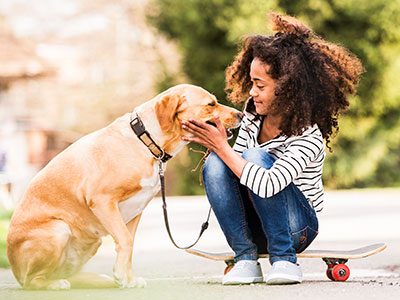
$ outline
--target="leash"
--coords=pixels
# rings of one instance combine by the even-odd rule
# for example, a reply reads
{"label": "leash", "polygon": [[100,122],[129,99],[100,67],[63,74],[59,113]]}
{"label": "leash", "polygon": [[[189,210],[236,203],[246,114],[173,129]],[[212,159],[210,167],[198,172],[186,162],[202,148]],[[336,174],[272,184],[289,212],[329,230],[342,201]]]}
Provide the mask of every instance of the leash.
{"label": "leash", "polygon": [[150,134],[146,129],[137,112],[135,117],[130,116],[130,126],[138,138],[146,145],[149,150],[157,160],[159,164],[159,174],[161,186],[161,190],[163,205],[163,210],[165,225],[170,239],[174,246],[180,249],[188,249],[194,246],[200,239],[205,230],[208,228],[211,211],[211,205],[209,210],[207,220],[202,224],[200,232],[198,237],[194,243],[189,246],[185,247],[181,247],[177,245],[172,236],[169,225],[167,208],[165,192],[165,179],[164,175],[163,164],[167,162],[172,156],[165,152],[152,138]]}
{"label": "leash", "polygon": [[171,233],[168,218],[167,206],[165,192],[165,180],[163,168],[163,163],[161,160],[157,160],[159,161],[159,174],[161,186],[161,192],[163,204],[163,211],[165,224],[167,231],[168,234],[171,241],[176,248],[185,250],[186,249],[192,248],[200,239],[206,229],[208,228],[211,211],[211,206],[209,209],[207,219],[201,226],[201,229],[199,235],[195,241],[195,242],[188,246],[184,247],[179,246],[174,240]]}

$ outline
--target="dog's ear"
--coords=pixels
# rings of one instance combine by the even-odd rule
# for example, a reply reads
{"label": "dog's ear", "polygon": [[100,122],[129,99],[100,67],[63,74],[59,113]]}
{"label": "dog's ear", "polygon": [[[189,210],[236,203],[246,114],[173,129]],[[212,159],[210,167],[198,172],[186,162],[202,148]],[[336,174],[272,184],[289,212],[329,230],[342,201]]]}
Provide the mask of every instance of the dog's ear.
{"label": "dog's ear", "polygon": [[[185,98],[182,96],[175,94],[171,95],[167,95],[161,98],[156,104],[155,110],[157,118],[161,128],[164,132],[168,132],[172,131],[175,127],[177,113],[181,104],[182,104]],[[177,125],[180,126],[180,124]]]}

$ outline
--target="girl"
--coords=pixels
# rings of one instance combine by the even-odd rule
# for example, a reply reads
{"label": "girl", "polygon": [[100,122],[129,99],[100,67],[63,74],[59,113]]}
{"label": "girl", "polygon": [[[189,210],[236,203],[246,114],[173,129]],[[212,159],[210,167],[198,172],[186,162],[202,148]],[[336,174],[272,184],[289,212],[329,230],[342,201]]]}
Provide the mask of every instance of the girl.
{"label": "girl", "polygon": [[216,127],[193,120],[182,123],[183,128],[189,132],[183,139],[202,144],[212,152],[206,161],[203,173],[206,194],[229,245],[235,253],[235,266],[223,277],[222,284],[246,284],[264,281],[260,265],[257,261],[259,253],[268,252],[272,266],[265,279],[267,284],[301,283],[302,279],[301,269],[297,262],[296,254],[305,250],[318,234],[318,224],[317,213],[323,209],[324,196],[322,178],[324,155],[324,139],[329,149],[330,136],[338,129],[338,115],[349,106],[347,97],[354,93],[363,69],[359,60],[341,46],[329,43],[317,36],[307,27],[292,17],[271,14],[273,28],[277,33],[271,36],[258,35],[245,38],[241,50],[226,72],[226,90],[231,101],[236,104],[246,101],[244,115],[236,142],[232,148],[228,145],[226,133],[219,119],[215,118]]}

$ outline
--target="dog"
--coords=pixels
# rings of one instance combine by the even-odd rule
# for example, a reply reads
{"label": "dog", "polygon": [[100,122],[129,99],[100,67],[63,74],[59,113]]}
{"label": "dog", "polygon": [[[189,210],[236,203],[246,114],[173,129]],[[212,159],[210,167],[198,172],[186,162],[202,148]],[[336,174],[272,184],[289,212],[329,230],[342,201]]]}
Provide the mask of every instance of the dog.
{"label": "dog", "polygon": [[[127,288],[146,285],[142,279],[134,277],[132,271],[132,253],[134,238],[142,212],[148,203],[160,191],[159,162],[146,145],[138,137],[131,126],[132,119],[138,116],[156,145],[173,158],[187,143],[180,138],[190,133],[182,129],[181,122],[190,118],[210,123],[217,114],[225,128],[234,128],[239,126],[243,114],[233,108],[219,104],[215,96],[198,86],[183,84],[173,87],[135,108],[134,113],[128,113],[118,118],[108,126],[82,137],[55,157],[33,178],[12,217],[7,238],[7,253],[14,276],[24,289],[64,289],[86,287],[100,288],[119,287]],[[114,278],[101,274],[79,272],[82,267],[97,251],[101,243],[101,238],[106,235],[111,235],[115,243],[117,255],[113,270]]]}

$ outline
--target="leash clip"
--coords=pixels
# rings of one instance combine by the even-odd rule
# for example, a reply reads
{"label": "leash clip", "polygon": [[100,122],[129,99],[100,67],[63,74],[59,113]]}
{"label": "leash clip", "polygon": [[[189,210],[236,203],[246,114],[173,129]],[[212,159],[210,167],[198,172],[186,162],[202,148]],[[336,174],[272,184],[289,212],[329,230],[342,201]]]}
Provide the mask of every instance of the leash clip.
{"label": "leash clip", "polygon": [[159,175],[163,177],[164,175],[163,164],[164,164],[162,160],[162,157],[158,158],[157,159],[159,163]]}

